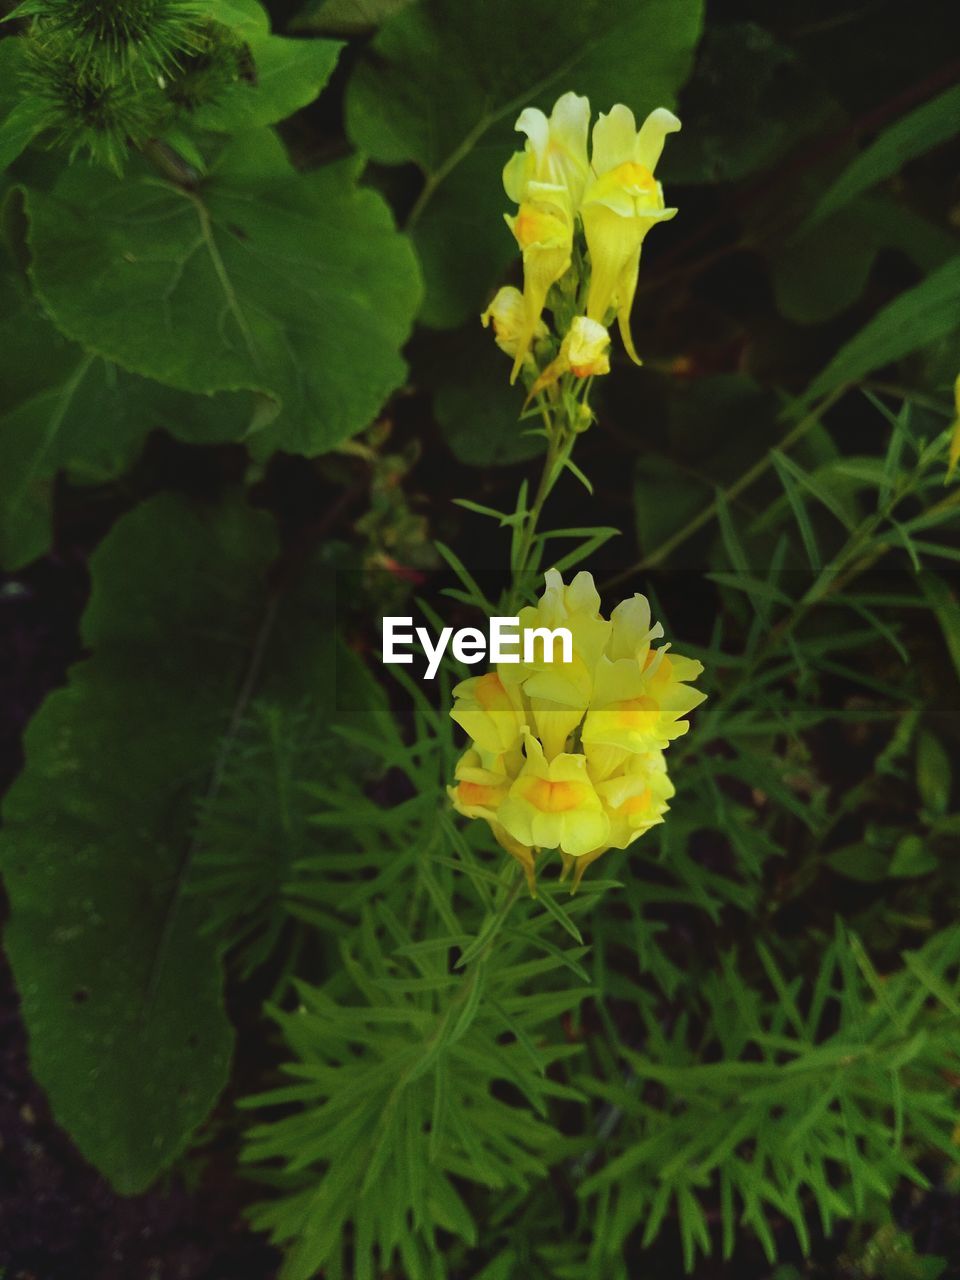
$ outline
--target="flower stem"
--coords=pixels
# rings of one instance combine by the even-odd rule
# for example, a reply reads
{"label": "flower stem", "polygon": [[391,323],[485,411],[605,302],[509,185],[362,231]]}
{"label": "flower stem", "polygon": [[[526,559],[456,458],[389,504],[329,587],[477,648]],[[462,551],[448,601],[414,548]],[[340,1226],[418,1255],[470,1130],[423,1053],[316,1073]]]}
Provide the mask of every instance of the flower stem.
{"label": "flower stem", "polygon": [[564,425],[554,405],[543,410],[546,426],[548,443],[543,467],[533,501],[526,515],[512,566],[512,583],[505,608],[507,613],[511,612],[522,592],[523,578],[530,568],[530,560],[539,521],[544,505],[559,477],[570,454],[575,436]]}

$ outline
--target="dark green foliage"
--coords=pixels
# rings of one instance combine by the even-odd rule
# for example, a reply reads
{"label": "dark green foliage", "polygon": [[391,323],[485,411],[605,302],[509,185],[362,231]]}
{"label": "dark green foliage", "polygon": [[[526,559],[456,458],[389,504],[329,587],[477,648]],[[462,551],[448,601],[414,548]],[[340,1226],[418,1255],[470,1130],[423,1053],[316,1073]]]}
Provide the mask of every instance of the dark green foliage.
{"label": "dark green foliage", "polygon": [[[0,149],[0,161],[8,164],[37,133],[68,149],[71,158],[82,152],[120,174],[129,151],[155,148],[159,139],[173,138],[190,162],[203,162],[192,138],[204,130],[224,132],[277,122],[314,99],[333,70],[341,45],[333,40],[294,41],[271,35],[268,18],[256,0],[204,3],[182,0],[28,0],[10,16],[27,22],[27,33],[16,42],[23,52],[15,69],[22,101],[0,129],[0,148],[7,130],[22,138],[8,156]],[[12,129],[22,116],[26,126]]]}
{"label": "dark green foliage", "polygon": [[[60,1121],[87,1155],[126,1193],[140,1190],[181,1151],[226,1081],[232,1034],[222,1006],[220,961],[216,944],[201,934],[202,909],[183,896],[191,868],[192,795],[205,786],[256,627],[265,571],[272,553],[269,521],[232,506],[216,512],[197,511],[167,495],[141,507],[117,526],[94,560],[95,590],[84,624],[84,642],[94,650],[32,722],[26,746],[28,769],[5,801],[1,862],[13,912],[4,937],[30,1024],[32,1062]],[[192,690],[188,709],[175,694],[182,682]]]}
{"label": "dark green foliage", "polygon": [[[398,348],[408,331],[419,293],[418,272],[408,246],[396,233],[381,199],[356,185],[356,165],[346,161],[303,177],[292,169],[276,136],[262,129],[224,147],[201,191],[159,183],[144,165],[120,180],[80,166],[67,171],[52,193],[29,191],[27,201],[33,281],[44,305],[62,331],[133,372],[195,394],[246,389],[261,396],[255,426],[239,420],[235,438],[256,430],[250,446],[263,456],[279,445],[313,454],[339,442],[363,427],[404,375]],[[88,307],[89,289],[97,291],[98,309]],[[332,359],[345,343],[347,358]]]}
{"label": "dark green foliage", "polygon": [[402,9],[383,25],[351,82],[346,101],[348,131],[353,142],[374,159],[391,164],[412,161],[422,169],[426,183],[409,218],[427,282],[423,322],[439,328],[455,327],[483,306],[512,254],[510,241],[502,235],[501,215],[507,204],[499,182],[502,167],[514,144],[511,132],[516,115],[525,105],[547,106],[568,89],[590,96],[601,110],[621,99],[641,113],[672,101],[687,72],[703,18],[699,0],[588,0],[566,7],[559,22],[553,0],[532,0],[521,7],[508,0],[490,0],[482,6],[462,5],[456,0],[432,0]]}
{"label": "dark green foliage", "polygon": [[162,98],[154,85],[135,81],[129,76],[115,76],[109,68],[96,61],[77,62],[74,52],[76,46],[71,33],[58,33],[29,42],[22,81],[24,92],[37,103],[39,129],[50,132],[55,144],[66,147],[72,158],[84,150],[112,169],[120,171],[130,141],[141,144],[149,137],[158,118]]}
{"label": "dark green foliage", "polygon": [[29,0],[16,11],[15,16],[33,16],[37,20],[40,49],[49,48],[46,36],[61,37],[73,64],[79,72],[94,70],[102,75],[128,70],[133,61],[142,62],[147,73],[162,73],[194,44],[197,19],[202,10],[194,0]]}
{"label": "dark green foliage", "polygon": [[[716,1243],[701,1202],[719,1203],[722,1255],[731,1257],[741,1224],[757,1232],[771,1264],[779,1252],[770,1223],[781,1216],[790,1222],[805,1253],[810,1249],[809,1210],[814,1204],[827,1234],[836,1220],[864,1213],[869,1196],[889,1199],[901,1178],[928,1185],[905,1145],[905,1134],[952,1157],[955,1104],[942,1078],[954,1065],[960,988],[960,930],[943,931],[920,952],[908,952],[898,973],[877,975],[856,936],[839,933],[823,950],[820,968],[808,987],[786,979],[773,956],[761,947],[757,977],[769,984],[769,994],[746,982],[729,954],[701,988],[694,1044],[683,1020],[669,1036],[658,1017],[648,1015],[640,1025],[643,1049],[620,1048],[628,1072],[625,1085],[578,1076],[576,1083],[620,1112],[609,1161],[579,1188],[604,1228],[595,1235],[595,1265],[618,1256],[631,1230],[640,1230],[647,1245],[655,1239],[669,1213],[677,1214],[685,1268],[691,1270],[699,1252],[712,1253]],[[661,1090],[666,1105],[650,1106],[650,1090]]]}
{"label": "dark green foliage", "polygon": [[[705,16],[696,0],[494,0],[326,0],[295,15],[248,0],[28,0],[0,33],[0,562],[16,572],[49,553],[76,559],[96,540],[80,657],[28,726],[24,770],[4,800],[0,853],[11,915],[5,932],[38,1080],[80,1151],[124,1193],[143,1189],[163,1171],[193,1172],[188,1149],[201,1125],[241,1170],[252,1223],[284,1249],[283,1280],[658,1280],[710,1266],[711,1280],[936,1280],[954,1260],[911,1240],[899,1208],[907,1192],[956,1181],[960,1025],[958,482],[945,482],[958,360],[956,194],[937,150],[957,133],[957,90],[935,64],[940,18],[796,5]],[[476,671],[446,660],[434,688],[377,664],[379,610],[458,627],[491,610],[515,558],[524,568],[511,608],[547,566],[594,571],[606,605],[643,590],[679,652],[702,660],[708,698],[670,754],[676,792],[665,824],[592,866],[574,897],[540,854],[537,899],[480,824],[456,820],[446,793],[461,746],[448,714],[453,682]],[[645,248],[633,324],[643,370],[616,354],[536,533],[524,544],[545,432],[477,316],[513,259],[500,180],[519,110],[571,89],[591,95],[594,111],[674,105],[684,122],[657,171],[680,212]],[[833,1250],[835,1274],[796,1259]],[[245,1053],[233,1075],[231,1008]],[[439,586],[422,571],[441,562],[454,574]]]}
{"label": "dark green foliage", "polygon": [[25,282],[9,271],[0,281],[0,332],[5,374],[0,393],[0,437],[5,458],[0,474],[0,563],[15,569],[33,560],[50,546],[52,489],[57,472],[64,471],[77,486],[104,486],[128,469],[142,451],[148,432],[161,427],[183,440],[209,445],[234,439],[238,421],[246,421],[252,413],[252,399],[241,393],[225,393],[215,397],[193,396],[127,373],[98,355],[66,339],[47,318]]}

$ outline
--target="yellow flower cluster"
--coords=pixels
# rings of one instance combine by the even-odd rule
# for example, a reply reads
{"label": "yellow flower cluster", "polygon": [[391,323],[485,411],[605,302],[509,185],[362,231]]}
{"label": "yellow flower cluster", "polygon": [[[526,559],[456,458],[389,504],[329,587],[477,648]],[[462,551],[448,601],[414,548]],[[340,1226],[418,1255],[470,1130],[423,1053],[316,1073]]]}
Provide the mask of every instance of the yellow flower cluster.
{"label": "yellow flower cluster", "polygon": [[[676,209],[665,207],[662,188],[653,175],[667,134],[680,129],[680,121],[664,107],[651,112],[638,130],[632,110],[620,103],[598,118],[593,128],[591,154],[587,147],[590,118],[589,100],[569,91],[557,101],[549,118],[540,110],[528,107],[520,114],[515,127],[527,136],[526,147],[507,162],[503,177],[506,193],[518,206],[516,214],[505,217],[523,256],[524,292],[509,286],[500,290],[481,320],[493,324],[497,344],[514,359],[511,381],[532,361],[531,348],[548,334],[541,318],[552,286],[565,280],[573,265],[576,230],[582,226],[589,275],[584,313],[557,335],[561,347],[534,383],[537,391],[569,371],[578,379],[609,371],[607,323],[616,315],[625,348],[638,364],[628,320],[636,288],[642,243],[651,226],[675,216]],[[575,293],[583,280],[567,280]]]}
{"label": "yellow flower cluster", "polygon": [[590,574],[582,571],[566,586],[557,570],[549,570],[541,600],[519,613],[521,635],[533,628],[568,629],[572,638],[571,660],[564,663],[558,636],[552,662],[538,639],[534,662],[499,663],[497,669],[458,684],[451,716],[473,739],[455,770],[456,784],[448,789],[454,808],[466,817],[486,819],[498,843],[522,864],[531,892],[535,892],[535,854],[542,849],[559,849],[566,874],[573,868],[575,888],[587,866],[609,848],[625,848],[663,818],[674,790],[666,771],[664,750],[690,727],[684,717],[706,697],[689,684],[703,672],[701,663],[652,644],[663,637],[662,626],[652,623],[648,601],[639,594],[615,607],[609,619],[601,617],[599,597]]}

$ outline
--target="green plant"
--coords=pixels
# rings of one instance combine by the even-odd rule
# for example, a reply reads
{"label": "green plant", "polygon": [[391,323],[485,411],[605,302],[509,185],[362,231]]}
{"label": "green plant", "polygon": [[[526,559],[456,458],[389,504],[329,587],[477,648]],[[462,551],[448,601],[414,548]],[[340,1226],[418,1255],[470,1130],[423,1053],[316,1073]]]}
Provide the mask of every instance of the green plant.
{"label": "green plant", "polygon": [[[77,659],[28,724],[23,771],[4,800],[0,853],[11,912],[5,932],[38,1080],[83,1155],[125,1195],[185,1167],[197,1138],[216,1132],[255,1191],[251,1222],[284,1249],[283,1277],[579,1280],[696,1272],[708,1255],[744,1280],[754,1252],[784,1270],[832,1236],[846,1274],[933,1278],[941,1260],[890,1216],[898,1188],[927,1188],[956,1162],[959,991],[957,709],[960,684],[955,389],[960,273],[935,146],[956,132],[956,92],[903,56],[914,96],[848,101],[815,32],[705,19],[696,0],[460,5],[445,0],[307,9],[290,36],[254,0],[30,1],[10,14],[0,41],[0,451],[0,561],[13,573],[99,529]],[[380,613],[418,612],[435,628],[533,608],[547,572],[590,568],[608,608],[642,590],[675,646],[674,715],[631,749],[670,764],[651,820],[579,841],[514,822],[500,805],[539,746],[584,772],[591,745],[580,689],[514,690],[518,741],[465,758],[455,711],[477,669],[447,658],[433,687],[372,659]],[[524,149],[500,185],[517,115],[535,144],[540,122],[523,109],[565,101],[581,128],[584,100],[657,125],[609,163]],[[231,1009],[264,1052],[234,1074]],[[873,9],[857,32],[886,61],[894,41]],[[642,655],[667,670],[647,613]],[[507,276],[512,249],[523,259],[524,292]]]}

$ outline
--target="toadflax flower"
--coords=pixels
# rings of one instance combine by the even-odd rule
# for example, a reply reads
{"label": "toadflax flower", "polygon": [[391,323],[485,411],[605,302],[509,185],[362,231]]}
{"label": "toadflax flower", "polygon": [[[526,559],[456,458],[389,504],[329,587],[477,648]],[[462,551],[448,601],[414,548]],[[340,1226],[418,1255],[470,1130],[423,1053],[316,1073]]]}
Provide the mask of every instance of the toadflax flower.
{"label": "toadflax flower", "polygon": [[531,892],[535,892],[535,859],[541,850],[556,849],[576,888],[587,866],[610,848],[625,848],[663,819],[674,790],[667,773],[664,750],[690,727],[686,717],[706,696],[691,686],[703,665],[655,642],[663,639],[662,627],[652,621],[648,601],[639,594],[620,604],[606,620],[591,574],[580,571],[568,585],[556,570],[549,570],[541,600],[519,613],[521,633],[567,627],[573,640],[568,662],[559,650],[550,661],[540,645],[534,648],[535,662],[500,662],[495,670],[457,685],[451,716],[473,739],[456,767],[455,784],[448,789],[453,806],[462,816],[486,820],[498,842],[522,864]]}
{"label": "toadflax flower", "polygon": [[577,379],[606,374],[610,369],[609,354],[610,338],[607,329],[601,324],[584,316],[576,316],[572,322],[570,328],[564,338],[558,355],[536,380],[530,390],[530,397],[537,395],[541,390],[555,382],[566,372],[571,372]]}
{"label": "toadflax flower", "polygon": [[631,358],[639,364],[628,323],[637,285],[641,247],[646,234],[655,224],[676,216],[676,208],[666,208],[661,185],[653,175],[668,133],[680,130],[680,121],[669,111],[661,107],[650,113],[638,131],[632,110],[619,103],[608,114],[600,116],[593,129],[592,168],[596,176],[584,194],[580,211],[591,264],[591,276],[587,304],[587,317],[602,323],[609,309],[615,309],[622,339]]}
{"label": "toadflax flower", "polygon": [[515,353],[511,381],[516,379],[537,330],[551,286],[567,271],[572,259],[575,216],[589,172],[587,157],[587,134],[589,126],[589,101],[571,92],[558,99],[549,119],[539,110],[527,107],[518,118],[515,128],[528,136],[524,150],[511,158],[503,172],[505,193],[520,206],[515,216],[504,215],[523,255],[525,324]]}
{"label": "toadflax flower", "polygon": [[[666,207],[661,186],[654,175],[667,134],[680,129],[679,119],[663,107],[651,112],[638,129],[632,110],[619,103],[595,122],[588,158],[589,100],[570,91],[557,100],[549,118],[539,109],[526,108],[517,119],[515,128],[526,136],[525,148],[512,156],[503,170],[504,189],[518,207],[516,215],[504,215],[523,256],[523,292],[502,288],[481,317],[485,326],[492,321],[497,344],[513,357],[512,382],[524,368],[529,374],[530,395],[537,395],[568,373],[579,379],[609,372],[607,325],[615,314],[627,353],[639,364],[629,327],[629,315],[636,291],[642,242],[653,225],[673,217],[678,210]],[[541,349],[546,368],[538,367],[530,352],[533,343],[549,336],[542,317],[547,309],[554,311],[554,341]]]}
{"label": "toadflax flower", "polygon": [[[526,305],[522,294],[514,286],[504,286],[497,293],[486,310],[481,314],[481,322],[485,328],[492,324],[494,336],[497,346],[512,358],[517,355],[522,342],[527,340],[528,327]],[[535,342],[547,336],[547,327],[539,319],[534,327],[531,340]]]}

